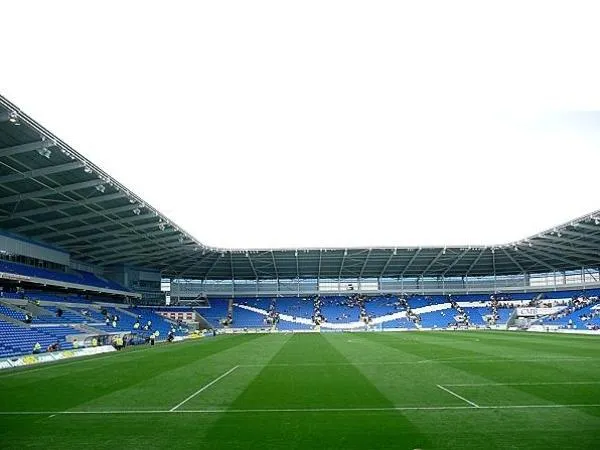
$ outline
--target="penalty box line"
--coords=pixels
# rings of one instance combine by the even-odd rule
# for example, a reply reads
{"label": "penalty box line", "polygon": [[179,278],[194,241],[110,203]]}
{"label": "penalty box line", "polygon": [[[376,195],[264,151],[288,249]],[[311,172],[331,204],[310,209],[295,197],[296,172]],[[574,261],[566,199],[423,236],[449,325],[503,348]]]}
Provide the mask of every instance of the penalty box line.
{"label": "penalty box line", "polygon": [[230,374],[241,366],[237,365],[232,368],[220,376],[204,386],[175,406],[168,411],[170,412],[174,412],[181,406],[199,394]]}
{"label": "penalty box line", "polygon": [[476,408],[480,408],[481,407],[477,404],[454,392],[451,390],[441,385],[437,384],[436,386],[457,398],[458,398],[464,401],[472,406]]}
{"label": "penalty box line", "polygon": [[306,413],[373,412],[416,411],[449,411],[456,410],[460,411],[489,410],[506,410],[539,409],[582,408],[599,408],[600,404],[542,404],[540,405],[491,405],[474,407],[470,406],[419,406],[367,408],[300,408],[266,409],[213,409],[191,410],[128,410],[68,411],[18,411],[0,412],[0,416],[13,415],[110,415],[125,414],[134,415],[175,413],[176,414],[237,414],[276,413]]}

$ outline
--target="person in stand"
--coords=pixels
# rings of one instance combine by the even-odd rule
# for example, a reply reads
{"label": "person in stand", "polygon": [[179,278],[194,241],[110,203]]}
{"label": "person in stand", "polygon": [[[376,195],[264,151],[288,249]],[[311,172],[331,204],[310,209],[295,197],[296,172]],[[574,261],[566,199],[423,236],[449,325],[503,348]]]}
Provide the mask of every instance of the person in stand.
{"label": "person in stand", "polygon": [[32,353],[36,354],[41,352],[41,346],[39,342],[36,342],[33,347],[33,349]]}
{"label": "person in stand", "polygon": [[155,345],[155,335],[153,332],[150,336],[150,345],[153,346]]}
{"label": "person in stand", "polygon": [[24,323],[29,324],[33,323],[32,322],[32,317],[30,313],[25,313],[25,316]]}
{"label": "person in stand", "polygon": [[63,310],[61,308],[57,308],[56,313],[56,317],[62,317],[63,313]]}
{"label": "person in stand", "polygon": [[55,344],[50,344],[47,348],[47,352],[53,352],[58,350],[59,348],[58,343],[53,343]]}

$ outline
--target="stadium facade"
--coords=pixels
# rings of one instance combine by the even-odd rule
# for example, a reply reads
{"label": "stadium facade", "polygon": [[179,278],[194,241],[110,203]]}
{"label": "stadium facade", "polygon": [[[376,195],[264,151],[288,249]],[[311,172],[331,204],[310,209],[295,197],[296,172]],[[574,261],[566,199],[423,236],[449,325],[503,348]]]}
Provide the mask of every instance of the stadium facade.
{"label": "stadium facade", "polygon": [[[436,294],[489,292],[530,292],[600,288],[600,210],[514,242],[488,246],[474,245],[438,247],[310,248],[294,249],[225,249],[204,245],[146,201],[35,121],[8,100],[0,96],[0,261],[19,263],[69,274],[75,272],[107,281],[85,284],[88,291],[140,299],[147,303],[162,303],[161,280],[170,279],[172,300],[203,295],[218,297],[300,296],[358,293],[372,294],[401,293]],[[29,274],[29,281],[64,288],[79,288],[78,279],[47,277],[38,272]],[[8,280],[16,276],[6,269],[0,276]]]}

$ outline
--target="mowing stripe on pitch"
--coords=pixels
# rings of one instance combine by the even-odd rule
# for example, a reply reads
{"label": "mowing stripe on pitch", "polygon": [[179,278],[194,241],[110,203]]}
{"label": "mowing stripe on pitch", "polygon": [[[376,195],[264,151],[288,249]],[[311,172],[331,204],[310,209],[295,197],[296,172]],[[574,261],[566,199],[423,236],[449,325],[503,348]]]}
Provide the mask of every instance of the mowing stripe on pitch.
{"label": "mowing stripe on pitch", "polygon": [[476,408],[480,408],[478,407],[480,406],[471,401],[448,389],[443,386],[438,384],[437,387],[443,390],[460,399],[466,402]]}
{"label": "mowing stripe on pitch", "polygon": [[168,412],[173,412],[178,408],[214,384],[234,371],[240,366],[238,365],[239,366],[235,366],[214,380],[201,388],[197,391],[172,408]]}

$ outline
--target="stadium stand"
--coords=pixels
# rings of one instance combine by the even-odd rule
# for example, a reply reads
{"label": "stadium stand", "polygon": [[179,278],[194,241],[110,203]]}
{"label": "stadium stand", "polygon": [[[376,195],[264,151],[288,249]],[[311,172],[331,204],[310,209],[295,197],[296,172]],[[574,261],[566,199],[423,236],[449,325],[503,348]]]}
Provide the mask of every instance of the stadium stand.
{"label": "stadium stand", "polygon": [[[1,353],[30,353],[32,340],[44,338],[42,345],[54,340],[67,349],[74,336],[137,333],[145,337],[156,330],[162,338],[175,328],[178,335],[186,331],[149,307],[156,304],[169,311],[168,303],[191,306],[184,310],[201,316],[196,325],[231,332],[247,329],[300,330],[351,330],[434,329],[459,326],[509,328],[516,322],[520,307],[538,308],[525,323],[577,329],[595,328],[600,322],[596,297],[600,291],[600,212],[594,212],[520,241],[494,246],[406,247],[236,250],[214,249],[199,242],[159,212],[0,95],[0,160],[3,164],[0,202],[5,213],[0,218],[0,320],[5,331],[0,338]],[[160,288],[163,278],[170,286],[166,296]],[[31,166],[30,172],[17,169]]]}
{"label": "stadium stand", "polygon": [[125,292],[128,290],[115,282],[100,278],[92,273],[76,270],[71,273],[61,272],[8,261],[0,260],[0,272],[4,272],[12,274],[43,279],[60,281],[77,285],[90,286],[116,290]]}

